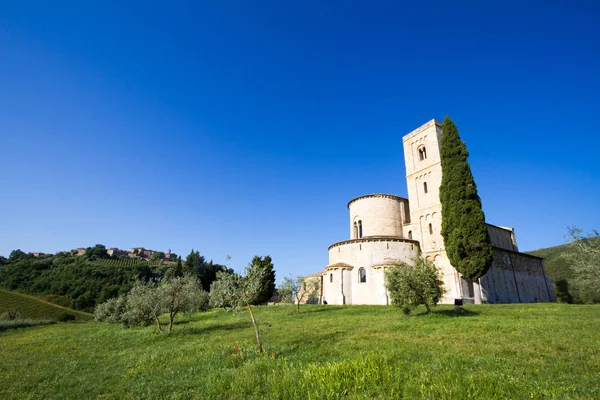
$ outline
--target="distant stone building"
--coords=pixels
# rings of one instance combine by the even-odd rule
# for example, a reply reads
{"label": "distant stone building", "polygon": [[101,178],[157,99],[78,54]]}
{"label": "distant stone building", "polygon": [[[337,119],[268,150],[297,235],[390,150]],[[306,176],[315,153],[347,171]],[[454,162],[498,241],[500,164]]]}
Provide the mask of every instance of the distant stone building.
{"label": "distant stone building", "polygon": [[314,274],[306,279],[321,279],[319,302],[331,304],[389,304],[390,300],[385,287],[385,270],[399,261],[410,263],[415,257],[423,257],[430,260],[438,267],[446,289],[442,303],[453,303],[457,297],[469,302],[509,303],[520,302],[547,302],[556,301],[552,283],[546,276],[543,259],[518,252],[514,229],[488,224],[488,231],[494,250],[494,261],[488,272],[476,283],[458,273],[451,265],[445,251],[441,230],[441,206],[439,195],[442,173],[440,158],[441,123],[432,120],[403,137],[408,191],[408,199],[389,194],[372,194],[357,197],[348,203],[350,214],[350,239],[332,244],[329,248],[329,262],[324,271]]}
{"label": "distant stone building", "polygon": [[[153,250],[149,250],[142,247],[137,247],[129,251],[116,248],[107,248],[107,254],[112,257],[127,257],[138,258],[142,259],[147,260],[151,259],[153,254],[158,251]],[[178,256],[169,249],[162,259],[162,261],[168,262],[172,262],[176,261]],[[79,256],[84,255],[86,251],[86,248],[76,248],[78,249],[71,250],[71,254]]]}

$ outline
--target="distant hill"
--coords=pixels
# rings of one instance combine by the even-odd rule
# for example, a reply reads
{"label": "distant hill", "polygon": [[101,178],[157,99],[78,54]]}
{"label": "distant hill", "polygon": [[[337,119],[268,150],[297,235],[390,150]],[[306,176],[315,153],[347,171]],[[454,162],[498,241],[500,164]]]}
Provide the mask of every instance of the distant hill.
{"label": "distant hill", "polygon": [[[570,294],[569,293],[569,281],[574,278],[574,273],[571,268],[566,256],[568,249],[568,244],[561,245],[525,252],[528,254],[544,258],[544,263],[547,275],[554,283],[557,294],[560,300],[561,291],[566,297],[562,300],[566,302]],[[600,245],[600,237],[589,239],[590,240],[597,241]]]}
{"label": "distant hill", "polygon": [[18,310],[23,314],[23,318],[34,319],[44,319],[57,320],[64,319],[64,315],[72,315],[75,320],[83,321],[92,319],[91,314],[78,311],[68,308],[53,304],[36,297],[0,289],[0,314],[14,310]]}

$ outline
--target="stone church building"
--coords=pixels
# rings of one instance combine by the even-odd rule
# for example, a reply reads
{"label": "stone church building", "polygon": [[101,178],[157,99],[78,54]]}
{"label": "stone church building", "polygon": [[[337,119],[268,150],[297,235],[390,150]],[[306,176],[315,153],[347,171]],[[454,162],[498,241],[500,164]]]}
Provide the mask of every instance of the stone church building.
{"label": "stone church building", "polygon": [[444,249],[444,243],[441,233],[441,206],[439,195],[442,173],[440,157],[441,122],[432,120],[403,137],[403,143],[408,191],[408,199],[390,194],[369,194],[352,199],[348,204],[350,215],[350,239],[329,245],[329,262],[324,271],[311,275],[309,279],[320,279],[321,283],[318,298],[319,303],[336,304],[389,304],[390,300],[386,291],[384,279],[385,270],[398,261],[410,262],[414,257],[423,257],[432,261],[439,269],[446,291],[441,303],[454,303],[454,299],[461,298],[466,302],[508,303],[556,301],[552,283],[546,275],[542,259],[519,252],[514,230],[510,228],[488,224],[488,231],[494,250],[494,260],[490,270],[476,283],[460,275],[451,265]]}

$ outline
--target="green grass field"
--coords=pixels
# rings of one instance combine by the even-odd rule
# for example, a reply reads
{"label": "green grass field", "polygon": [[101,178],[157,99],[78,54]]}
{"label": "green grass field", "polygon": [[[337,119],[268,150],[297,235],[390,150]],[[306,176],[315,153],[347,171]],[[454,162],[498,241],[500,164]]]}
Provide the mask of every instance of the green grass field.
{"label": "green grass field", "polygon": [[40,299],[33,296],[12,292],[0,289],[0,315],[5,312],[18,309],[22,313],[24,318],[36,320],[41,319],[56,320],[64,314],[69,314],[74,316],[76,320],[83,321],[94,317],[90,314],[59,306]]}
{"label": "green grass field", "polygon": [[405,316],[396,308],[380,306],[303,306],[300,314],[289,313],[290,306],[256,307],[256,316],[261,327],[266,353],[260,357],[255,351],[254,334],[247,312],[232,313],[216,310],[180,318],[172,335],[158,334],[153,327],[124,329],[119,326],[93,322],[72,324],[66,323],[0,332],[0,398],[91,398],[114,399],[162,398],[171,399],[204,398],[224,399],[277,398],[288,399],[349,398],[508,399],[569,398],[600,399],[600,306],[552,304],[525,305],[467,305],[465,315],[454,316],[450,306],[440,306],[430,315]]}

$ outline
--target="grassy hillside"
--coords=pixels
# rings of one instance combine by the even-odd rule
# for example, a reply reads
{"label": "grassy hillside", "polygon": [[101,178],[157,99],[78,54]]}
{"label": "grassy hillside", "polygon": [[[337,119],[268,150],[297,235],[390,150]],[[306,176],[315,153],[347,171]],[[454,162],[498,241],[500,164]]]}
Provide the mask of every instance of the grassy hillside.
{"label": "grassy hillside", "polygon": [[53,304],[32,296],[21,294],[0,289],[0,314],[12,310],[20,310],[24,318],[33,319],[43,319],[56,320],[65,314],[73,315],[76,320],[88,320],[92,318],[91,314],[80,312]]}
{"label": "grassy hillside", "polygon": [[256,316],[261,327],[266,354],[259,356],[255,353],[254,333],[246,312],[228,313],[216,310],[179,319],[172,335],[157,334],[154,327],[127,329],[105,323],[59,324],[0,333],[0,398],[98,398],[115,399],[162,398],[265,399],[332,398],[417,398],[440,399],[471,398],[487,399],[576,398],[587,399],[600,398],[599,380],[600,362],[600,306],[553,304],[518,304],[514,305],[468,305],[463,316],[454,316],[450,306],[439,307],[432,315],[403,316],[396,308],[381,306],[304,306],[301,314],[292,314],[286,306],[256,307]]}

